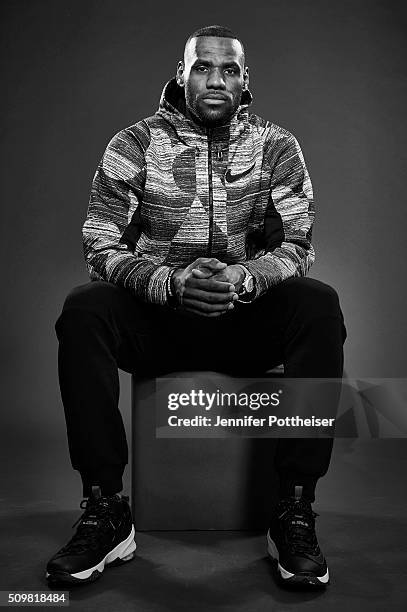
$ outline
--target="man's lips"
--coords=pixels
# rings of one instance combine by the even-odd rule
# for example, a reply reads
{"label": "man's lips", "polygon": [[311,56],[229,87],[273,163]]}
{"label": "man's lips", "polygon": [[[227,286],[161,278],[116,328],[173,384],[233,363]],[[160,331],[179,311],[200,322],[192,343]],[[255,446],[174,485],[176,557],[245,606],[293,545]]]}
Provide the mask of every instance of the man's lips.
{"label": "man's lips", "polygon": [[223,99],[222,99],[211,98],[207,99],[202,100],[207,104],[221,105],[225,103],[225,100]]}
{"label": "man's lips", "polygon": [[217,105],[225,103],[228,99],[227,98],[223,96],[205,95],[201,97],[203,98],[202,99],[205,103],[209,103]]}

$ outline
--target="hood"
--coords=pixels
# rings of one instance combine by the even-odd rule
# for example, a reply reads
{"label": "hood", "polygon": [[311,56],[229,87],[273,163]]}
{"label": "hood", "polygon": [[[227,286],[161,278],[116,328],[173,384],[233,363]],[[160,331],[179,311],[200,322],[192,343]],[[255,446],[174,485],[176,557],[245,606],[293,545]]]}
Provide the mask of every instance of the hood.
{"label": "hood", "polygon": [[[196,123],[192,120],[186,117],[186,110],[184,89],[178,85],[175,77],[166,83],[163,89],[160,100],[159,107],[156,113],[171,123],[176,130],[178,134],[186,140],[188,139],[188,133],[192,132],[206,134],[207,128]],[[224,132],[225,128],[230,129],[231,138],[234,133],[241,135],[249,126],[249,119],[248,107],[252,104],[253,98],[249,89],[242,92],[241,103],[238,108],[227,123],[213,128],[213,134],[216,138],[216,131]]]}

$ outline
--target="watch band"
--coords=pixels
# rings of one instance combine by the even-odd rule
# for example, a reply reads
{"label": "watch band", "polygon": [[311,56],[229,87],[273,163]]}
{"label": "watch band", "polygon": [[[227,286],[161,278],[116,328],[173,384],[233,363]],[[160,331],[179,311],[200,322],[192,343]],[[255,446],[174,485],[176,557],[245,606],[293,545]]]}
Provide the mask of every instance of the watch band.
{"label": "watch band", "polygon": [[172,292],[171,281],[172,277],[175,271],[175,269],[172,269],[169,274],[167,278],[166,288],[167,294],[167,298],[173,298],[175,297],[173,291]]}

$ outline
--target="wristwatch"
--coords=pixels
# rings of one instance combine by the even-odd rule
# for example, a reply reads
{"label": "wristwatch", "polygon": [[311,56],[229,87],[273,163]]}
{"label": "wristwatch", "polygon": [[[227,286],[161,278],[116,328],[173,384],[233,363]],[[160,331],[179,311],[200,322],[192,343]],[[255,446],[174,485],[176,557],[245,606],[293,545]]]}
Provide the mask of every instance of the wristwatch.
{"label": "wristwatch", "polygon": [[247,270],[243,265],[242,268],[245,272],[245,276],[242,283],[240,290],[238,294],[238,302],[249,303],[253,298],[255,294],[255,283],[254,278]]}

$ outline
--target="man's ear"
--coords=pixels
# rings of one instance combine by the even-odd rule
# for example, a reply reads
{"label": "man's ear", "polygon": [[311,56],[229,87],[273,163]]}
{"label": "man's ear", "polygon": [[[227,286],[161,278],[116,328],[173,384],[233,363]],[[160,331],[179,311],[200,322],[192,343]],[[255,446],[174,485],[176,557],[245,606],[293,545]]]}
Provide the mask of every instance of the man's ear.
{"label": "man's ear", "polygon": [[177,84],[182,87],[184,86],[184,64],[182,60],[178,62],[176,76]]}
{"label": "man's ear", "polygon": [[249,69],[250,68],[246,67],[243,74],[243,89],[246,90],[249,88]]}

